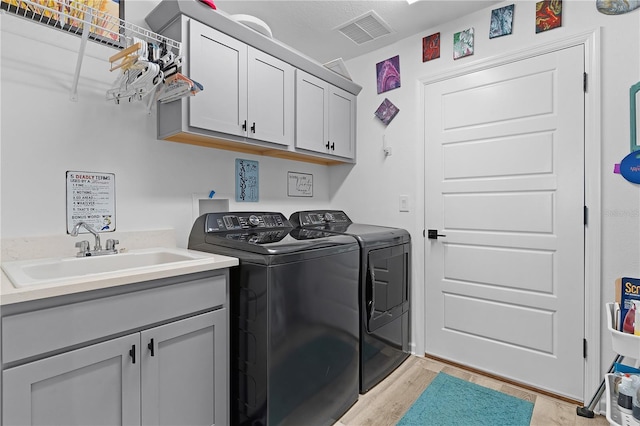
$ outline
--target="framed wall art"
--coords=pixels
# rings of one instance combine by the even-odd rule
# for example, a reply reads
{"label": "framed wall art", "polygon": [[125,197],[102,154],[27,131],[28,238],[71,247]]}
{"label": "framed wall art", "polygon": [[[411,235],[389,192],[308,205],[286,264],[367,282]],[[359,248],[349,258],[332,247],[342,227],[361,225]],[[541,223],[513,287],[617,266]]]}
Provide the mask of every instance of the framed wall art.
{"label": "framed wall art", "polygon": [[440,57],[440,32],[439,32],[423,38],[422,43],[422,51],[423,55],[422,60],[424,62],[432,60]]}
{"label": "framed wall art", "polygon": [[535,15],[536,23],[536,33],[547,31],[556,28],[561,27],[562,23],[562,0],[545,0],[536,3],[536,17]]}
{"label": "framed wall art", "polygon": [[455,33],[454,35],[453,52],[453,60],[468,56],[473,55],[474,51],[474,28],[469,28],[469,29]]}
{"label": "framed wall art", "polygon": [[376,117],[382,121],[387,126],[397,114],[398,114],[399,110],[392,102],[385,98],[384,100],[375,112]]}
{"label": "framed wall art", "polygon": [[287,174],[287,195],[290,197],[313,197],[313,175],[311,174],[297,172],[293,172],[289,171]]}
{"label": "framed wall art", "polygon": [[236,159],[235,168],[235,181],[236,185],[235,196],[237,202],[259,202],[259,165],[258,161],[247,160],[243,159]]}
{"label": "framed wall art", "polygon": [[399,58],[399,54],[397,56],[387,59],[376,64],[377,90],[378,94],[401,87]]}
{"label": "framed wall art", "polygon": [[514,10],[514,4],[504,7],[492,10],[491,16],[489,38],[493,38],[512,34],[512,30]]}

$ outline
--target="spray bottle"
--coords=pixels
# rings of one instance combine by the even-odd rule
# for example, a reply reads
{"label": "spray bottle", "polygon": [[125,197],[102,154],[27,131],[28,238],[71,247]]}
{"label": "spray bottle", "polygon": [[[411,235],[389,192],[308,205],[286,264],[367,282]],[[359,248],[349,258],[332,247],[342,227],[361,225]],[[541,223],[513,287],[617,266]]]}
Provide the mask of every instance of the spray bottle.
{"label": "spray bottle", "polygon": [[636,300],[632,301],[635,312],[634,321],[634,335],[639,336],[640,336],[640,301]]}

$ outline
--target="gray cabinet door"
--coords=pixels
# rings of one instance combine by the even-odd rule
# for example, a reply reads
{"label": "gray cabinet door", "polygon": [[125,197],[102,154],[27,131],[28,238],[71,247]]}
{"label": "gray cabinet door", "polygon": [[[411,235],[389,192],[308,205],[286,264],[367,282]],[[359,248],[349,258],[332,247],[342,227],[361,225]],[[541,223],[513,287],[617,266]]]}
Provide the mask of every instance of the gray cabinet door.
{"label": "gray cabinet door", "polygon": [[349,158],[355,158],[355,138],[356,132],[355,125],[356,121],[355,117],[356,99],[353,95],[343,90],[330,85],[329,92],[329,137],[331,154]]}
{"label": "gray cabinet door", "polygon": [[296,147],[317,152],[351,159],[355,158],[356,115],[356,97],[349,93],[302,71],[296,69]]}
{"label": "gray cabinet door", "polygon": [[228,425],[228,357],[227,308],[213,311],[141,332],[142,357],[142,425]]}
{"label": "gray cabinet door", "polygon": [[328,129],[328,84],[323,81],[300,70],[296,70],[296,136],[295,143],[295,147],[322,153],[328,153],[329,140]]}
{"label": "gray cabinet door", "polygon": [[140,423],[140,389],[139,334],[137,333],[11,368],[3,371],[3,425],[76,425],[80,426],[97,425],[135,425]]}
{"label": "gray cabinet door", "polygon": [[254,139],[286,145],[292,145],[294,138],[294,69],[291,65],[249,46],[248,51],[248,137]]}
{"label": "gray cabinet door", "polygon": [[193,97],[189,97],[189,124],[194,127],[241,136],[246,136],[247,130],[247,45],[218,31],[206,26],[195,20],[191,19],[189,23],[189,55],[190,77],[203,85],[205,90]]}

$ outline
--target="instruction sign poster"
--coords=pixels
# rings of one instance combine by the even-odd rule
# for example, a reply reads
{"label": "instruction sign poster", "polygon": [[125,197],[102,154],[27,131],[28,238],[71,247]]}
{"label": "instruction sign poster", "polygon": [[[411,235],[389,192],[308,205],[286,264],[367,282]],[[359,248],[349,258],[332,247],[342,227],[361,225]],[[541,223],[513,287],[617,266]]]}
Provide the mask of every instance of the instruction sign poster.
{"label": "instruction sign poster", "polygon": [[74,171],[66,171],[67,212],[67,232],[69,233],[78,222],[85,222],[101,233],[115,231],[116,226],[115,213],[115,175],[111,173],[105,173]]}

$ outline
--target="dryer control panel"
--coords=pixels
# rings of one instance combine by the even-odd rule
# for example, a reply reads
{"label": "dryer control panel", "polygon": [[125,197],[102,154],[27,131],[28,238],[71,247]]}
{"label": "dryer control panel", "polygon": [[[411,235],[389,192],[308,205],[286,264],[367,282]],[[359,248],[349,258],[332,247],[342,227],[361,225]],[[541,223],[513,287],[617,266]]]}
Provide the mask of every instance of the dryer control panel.
{"label": "dryer control panel", "polygon": [[316,210],[317,211],[302,211],[294,213],[290,218],[291,223],[295,226],[299,226],[303,227],[308,226],[315,226],[327,224],[351,224],[352,222],[344,211],[330,210],[324,210],[320,211]]}
{"label": "dryer control panel", "polygon": [[291,228],[292,226],[285,216],[280,213],[274,212],[223,212],[219,213],[208,213],[205,222],[205,230],[207,233],[249,229],[264,230],[271,230],[281,228]]}

